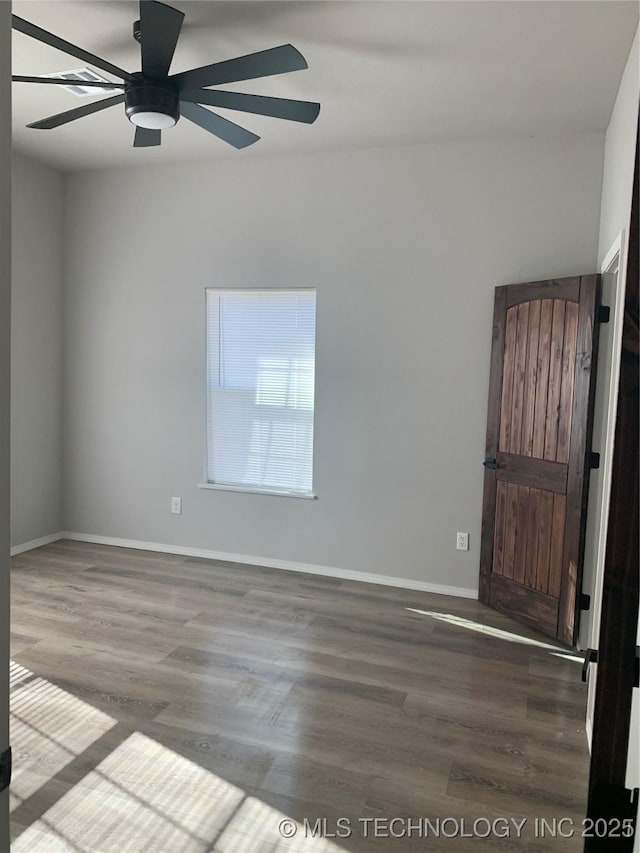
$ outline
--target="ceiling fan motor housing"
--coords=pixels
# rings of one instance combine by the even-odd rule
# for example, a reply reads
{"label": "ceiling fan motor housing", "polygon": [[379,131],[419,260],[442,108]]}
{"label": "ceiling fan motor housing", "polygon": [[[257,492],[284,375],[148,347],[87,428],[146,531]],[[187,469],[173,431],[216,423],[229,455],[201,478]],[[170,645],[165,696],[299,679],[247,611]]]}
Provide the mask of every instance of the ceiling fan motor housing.
{"label": "ceiling fan motor housing", "polygon": [[174,125],[178,121],[180,114],[178,93],[167,85],[146,80],[141,76],[137,79],[134,75],[134,79],[125,85],[125,109],[127,117],[135,124],[133,117],[140,113],[159,113],[172,117]]}

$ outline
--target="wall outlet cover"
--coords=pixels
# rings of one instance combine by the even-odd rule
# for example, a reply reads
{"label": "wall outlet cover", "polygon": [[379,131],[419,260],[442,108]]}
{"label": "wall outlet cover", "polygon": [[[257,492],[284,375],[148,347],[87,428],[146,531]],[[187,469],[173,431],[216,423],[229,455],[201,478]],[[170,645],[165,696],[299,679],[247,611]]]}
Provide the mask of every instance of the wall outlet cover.
{"label": "wall outlet cover", "polygon": [[469,549],[469,536],[468,532],[457,532],[456,547],[457,550],[468,551]]}

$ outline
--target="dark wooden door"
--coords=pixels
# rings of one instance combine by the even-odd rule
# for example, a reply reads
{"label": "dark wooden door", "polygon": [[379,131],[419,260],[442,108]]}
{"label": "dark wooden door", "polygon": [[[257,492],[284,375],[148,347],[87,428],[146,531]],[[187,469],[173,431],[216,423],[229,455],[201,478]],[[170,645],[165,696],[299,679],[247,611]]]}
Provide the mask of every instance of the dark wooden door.
{"label": "dark wooden door", "polygon": [[581,583],[597,341],[595,318],[599,301],[600,277],[595,275],[496,287],[486,446],[479,597],[484,603],[508,614],[569,645],[574,645],[578,623],[578,595]]}

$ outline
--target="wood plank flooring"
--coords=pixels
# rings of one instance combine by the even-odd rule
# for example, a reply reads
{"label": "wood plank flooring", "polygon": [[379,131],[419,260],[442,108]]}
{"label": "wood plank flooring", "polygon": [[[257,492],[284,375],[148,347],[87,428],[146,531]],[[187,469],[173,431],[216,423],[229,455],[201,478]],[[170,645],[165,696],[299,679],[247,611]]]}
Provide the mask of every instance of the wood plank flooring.
{"label": "wood plank flooring", "polygon": [[[375,851],[578,851],[586,796],[588,759],[584,729],[585,692],[578,663],[551,642],[474,601],[263,568],[62,541],[12,559],[12,740],[15,767],[12,789],[13,853],[143,853],[231,853]],[[551,837],[554,818],[573,820],[574,837]],[[285,839],[278,829],[282,820],[292,821],[295,836]]]}

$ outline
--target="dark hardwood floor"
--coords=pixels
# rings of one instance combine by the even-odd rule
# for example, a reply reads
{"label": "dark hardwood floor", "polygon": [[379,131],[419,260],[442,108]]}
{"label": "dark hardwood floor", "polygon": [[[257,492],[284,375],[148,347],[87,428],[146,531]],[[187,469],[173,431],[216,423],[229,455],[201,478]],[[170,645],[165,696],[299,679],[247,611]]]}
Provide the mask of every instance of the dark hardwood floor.
{"label": "dark hardwood floor", "polygon": [[[584,729],[585,693],[578,662],[551,642],[474,601],[263,568],[64,541],[13,558],[12,637],[13,850],[17,853],[179,851],[232,853],[374,851],[578,851],[586,798],[588,758]],[[283,820],[294,821],[295,836],[283,838],[278,827]],[[561,831],[574,837],[552,837],[553,819],[565,819]]]}

